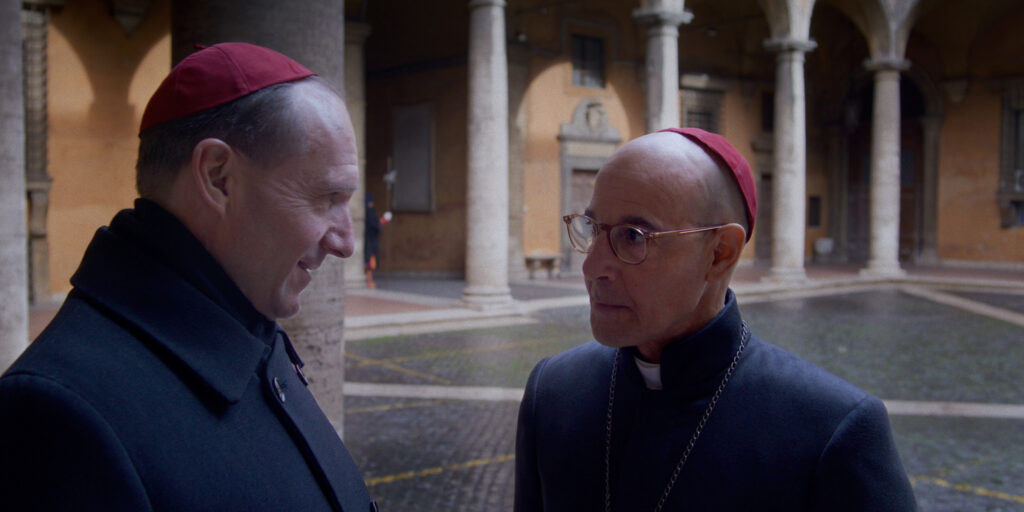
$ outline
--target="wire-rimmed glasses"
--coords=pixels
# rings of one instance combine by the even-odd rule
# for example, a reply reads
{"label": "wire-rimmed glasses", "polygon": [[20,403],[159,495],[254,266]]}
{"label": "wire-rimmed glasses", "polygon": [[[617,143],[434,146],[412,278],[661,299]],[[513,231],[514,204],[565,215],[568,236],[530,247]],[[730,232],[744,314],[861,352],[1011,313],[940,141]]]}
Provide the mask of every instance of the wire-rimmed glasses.
{"label": "wire-rimmed glasses", "polygon": [[588,254],[593,251],[594,243],[601,231],[607,231],[609,243],[613,252],[618,259],[628,264],[640,264],[646,259],[648,242],[656,238],[702,232],[718,229],[729,224],[655,232],[650,232],[638,226],[626,223],[613,225],[603,224],[585,215],[577,214],[563,216],[563,221],[566,223],[569,239],[574,249],[583,254]]}

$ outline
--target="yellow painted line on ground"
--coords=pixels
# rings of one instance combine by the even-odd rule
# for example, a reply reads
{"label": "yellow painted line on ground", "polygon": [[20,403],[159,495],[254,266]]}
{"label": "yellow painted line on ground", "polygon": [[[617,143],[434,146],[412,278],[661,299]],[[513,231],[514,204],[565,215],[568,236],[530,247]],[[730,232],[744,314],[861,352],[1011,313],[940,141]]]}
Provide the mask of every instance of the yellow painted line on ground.
{"label": "yellow painted line on ground", "polygon": [[358,408],[345,408],[345,414],[353,414],[373,412],[380,412],[392,410],[409,408],[430,406],[440,404],[442,400],[426,400],[428,401],[402,402],[391,404]]}
{"label": "yellow painted line on ground", "polygon": [[515,458],[514,454],[508,454],[495,457],[478,459],[455,464],[399,473],[367,479],[365,484],[369,487],[381,484],[386,484],[409,479],[435,475],[448,471],[454,471],[492,464],[500,463],[509,461]]}
{"label": "yellow painted line on ground", "polygon": [[378,360],[357,355],[351,352],[346,352],[346,357],[357,360],[361,365],[366,364],[374,364],[384,368],[390,369],[397,372],[422,378],[435,382],[451,385],[452,381],[439,377]]}
{"label": "yellow painted line on ground", "polygon": [[1024,504],[1024,496],[972,486],[967,484],[959,484],[948,481],[942,478],[923,476],[912,477],[912,483],[926,483],[955,490],[959,492],[971,494]]}
{"label": "yellow painted line on ground", "polygon": [[520,342],[510,343],[488,346],[471,347],[459,349],[427,351],[416,355],[389,358],[385,359],[374,359],[373,362],[361,362],[357,366],[371,366],[375,364],[388,363],[400,363],[415,360],[430,359],[483,352],[507,350],[545,343],[557,340],[557,338],[550,338],[546,339],[533,339]]}

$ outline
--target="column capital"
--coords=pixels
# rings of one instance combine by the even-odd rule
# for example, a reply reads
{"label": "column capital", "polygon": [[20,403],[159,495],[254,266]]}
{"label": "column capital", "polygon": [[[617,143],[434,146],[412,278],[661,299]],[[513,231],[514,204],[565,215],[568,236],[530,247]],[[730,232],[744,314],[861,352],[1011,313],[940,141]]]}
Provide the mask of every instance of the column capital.
{"label": "column capital", "polygon": [[805,53],[811,51],[816,48],[818,42],[811,40],[804,40],[792,38],[774,38],[765,40],[763,44],[768,51],[777,52],[793,52],[793,51]]}
{"label": "column capital", "polygon": [[505,8],[507,3],[506,0],[470,0],[468,4],[470,9],[481,7],[496,7]]}
{"label": "column capital", "polygon": [[895,57],[884,57],[878,58],[868,59],[864,61],[864,65],[867,70],[875,72],[882,71],[898,71],[902,72],[910,69],[910,61],[906,59]]}
{"label": "column capital", "polygon": [[661,8],[646,7],[632,10],[632,18],[639,23],[643,23],[655,25],[667,25],[676,26],[690,22],[694,16],[692,12],[684,10],[678,11]]}
{"label": "column capital", "polygon": [[345,21],[345,44],[351,44],[362,45],[373,30],[369,24],[361,22]]}

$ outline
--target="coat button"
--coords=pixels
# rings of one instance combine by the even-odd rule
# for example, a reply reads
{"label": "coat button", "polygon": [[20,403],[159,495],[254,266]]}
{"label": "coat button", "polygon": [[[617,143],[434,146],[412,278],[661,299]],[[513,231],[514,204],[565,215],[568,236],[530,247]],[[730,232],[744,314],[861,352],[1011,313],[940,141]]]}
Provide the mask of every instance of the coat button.
{"label": "coat button", "polygon": [[272,378],[272,386],[276,394],[276,395],[280,402],[285,402],[286,398],[283,388],[278,378]]}

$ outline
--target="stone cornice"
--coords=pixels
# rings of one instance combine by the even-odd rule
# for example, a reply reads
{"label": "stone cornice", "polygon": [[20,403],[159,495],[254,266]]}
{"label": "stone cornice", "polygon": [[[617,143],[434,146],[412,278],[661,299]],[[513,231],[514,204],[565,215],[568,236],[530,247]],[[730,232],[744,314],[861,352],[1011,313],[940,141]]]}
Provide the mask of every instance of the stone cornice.
{"label": "stone cornice", "polygon": [[865,60],[864,65],[867,70],[875,72],[880,71],[906,71],[910,69],[911,65],[909,60],[895,57],[884,57]]}
{"label": "stone cornice", "polygon": [[817,42],[812,40],[803,40],[792,38],[775,38],[773,39],[768,39],[764,41],[764,46],[768,51],[779,52],[797,51],[802,52],[807,52],[811,51],[817,47]]}
{"label": "stone cornice", "polygon": [[676,11],[653,8],[639,8],[633,10],[632,15],[633,19],[639,23],[644,23],[656,25],[666,25],[677,26],[685,23],[689,23],[694,17],[693,13],[688,11]]}
{"label": "stone cornice", "polygon": [[468,5],[470,9],[481,7],[496,7],[505,8],[507,3],[506,0],[470,0]]}

